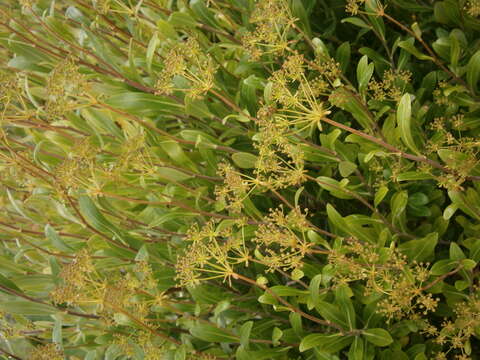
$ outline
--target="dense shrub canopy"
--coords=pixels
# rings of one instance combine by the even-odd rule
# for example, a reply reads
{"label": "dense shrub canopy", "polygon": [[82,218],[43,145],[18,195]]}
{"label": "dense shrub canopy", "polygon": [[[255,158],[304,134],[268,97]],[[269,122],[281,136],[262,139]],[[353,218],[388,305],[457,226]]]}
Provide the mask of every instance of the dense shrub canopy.
{"label": "dense shrub canopy", "polygon": [[0,0],[0,130],[0,359],[172,359],[320,359],[324,360],[411,359],[480,359],[480,303],[478,285],[480,253],[480,166],[478,160],[480,120],[480,1],[379,0]]}

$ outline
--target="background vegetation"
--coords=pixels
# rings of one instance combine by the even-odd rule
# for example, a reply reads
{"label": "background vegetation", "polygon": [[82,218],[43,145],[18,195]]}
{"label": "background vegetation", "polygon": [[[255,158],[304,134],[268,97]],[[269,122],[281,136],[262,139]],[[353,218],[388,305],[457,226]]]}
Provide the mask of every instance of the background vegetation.
{"label": "background vegetation", "polygon": [[479,359],[480,305],[478,285],[480,253],[479,79],[480,75],[480,1],[376,0],[190,0],[0,0],[1,114],[0,151],[0,312],[0,359],[80,359],[330,359]]}

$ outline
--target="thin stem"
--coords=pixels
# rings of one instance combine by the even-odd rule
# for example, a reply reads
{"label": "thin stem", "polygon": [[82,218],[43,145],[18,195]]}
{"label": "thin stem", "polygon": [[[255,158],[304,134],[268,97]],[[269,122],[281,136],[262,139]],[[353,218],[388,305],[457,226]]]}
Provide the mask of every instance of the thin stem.
{"label": "thin stem", "polygon": [[[379,145],[396,154],[402,157],[413,161],[425,163],[444,172],[449,173],[456,175],[454,170],[452,170],[435,161],[430,159],[425,156],[414,155],[403,151],[388,143],[371,135],[365,133],[361,131],[335,121],[325,117],[320,120],[359,136],[363,138]],[[480,180],[480,176],[467,176],[466,178],[467,180],[478,181]]]}

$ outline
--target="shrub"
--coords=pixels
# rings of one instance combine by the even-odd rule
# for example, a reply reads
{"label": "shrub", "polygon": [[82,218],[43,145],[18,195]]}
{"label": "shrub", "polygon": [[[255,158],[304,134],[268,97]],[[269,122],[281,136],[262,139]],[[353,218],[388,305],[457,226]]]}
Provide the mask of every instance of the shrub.
{"label": "shrub", "polygon": [[478,285],[480,251],[479,80],[480,76],[479,1],[361,0],[137,0],[3,0],[1,10],[1,167],[0,268],[1,352],[4,359],[348,359],[479,359],[480,305]]}

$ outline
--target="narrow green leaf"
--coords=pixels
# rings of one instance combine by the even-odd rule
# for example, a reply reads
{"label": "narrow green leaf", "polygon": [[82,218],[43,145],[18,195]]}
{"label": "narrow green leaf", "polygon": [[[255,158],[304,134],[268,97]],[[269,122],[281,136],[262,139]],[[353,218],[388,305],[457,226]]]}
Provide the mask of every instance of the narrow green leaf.
{"label": "narrow green leaf", "polygon": [[407,93],[402,96],[402,97],[398,105],[397,112],[397,123],[400,130],[400,135],[405,145],[412,151],[418,155],[419,151],[416,145],[412,134],[411,123],[411,116],[412,118],[411,109],[411,96]]}
{"label": "narrow green leaf", "polygon": [[212,325],[200,323],[195,325],[190,329],[190,333],[195,337],[204,341],[210,342],[229,343],[235,342],[239,342],[239,338],[231,334],[225,329],[221,329],[216,327]]}
{"label": "narrow green leaf", "polygon": [[339,171],[342,176],[343,177],[347,177],[351,175],[357,168],[357,166],[356,164],[349,161],[341,161],[339,164]]}
{"label": "narrow green leaf", "polygon": [[398,42],[398,46],[414,56],[420,60],[428,60],[433,61],[434,59],[430,56],[424,54],[417,49],[414,45],[414,40],[412,37],[411,39],[403,41]]}
{"label": "narrow green leaf", "polygon": [[23,300],[15,300],[13,301],[4,301],[0,302],[0,310],[10,314],[29,315],[52,315],[60,311],[52,306],[45,304],[37,303],[29,301]]}
{"label": "narrow green leaf", "polygon": [[318,303],[320,298],[320,286],[322,278],[322,274],[316,274],[311,280],[309,286],[309,295],[314,307],[315,306],[319,304]]}
{"label": "narrow green leaf", "polygon": [[62,318],[59,314],[55,316],[55,321],[54,326],[52,332],[52,342],[56,344],[61,347],[62,347],[63,342],[62,331]]}
{"label": "narrow green leaf", "polygon": [[399,245],[399,249],[411,260],[415,260],[420,262],[428,260],[433,254],[436,246],[438,242],[438,233],[434,232],[421,239],[411,240]]}
{"label": "narrow green leaf", "polygon": [[365,54],[360,60],[358,63],[357,68],[357,79],[358,83],[359,91],[362,95],[364,93],[373,73],[374,69],[374,64],[372,63],[368,64],[368,58]]}
{"label": "narrow green leaf", "polygon": [[349,345],[353,341],[353,337],[345,335],[338,333],[340,334],[333,334],[329,335],[321,334],[310,334],[303,338],[300,344],[299,351],[303,352],[312,348],[315,347],[320,351],[323,351],[329,353],[333,353],[338,351]]}
{"label": "narrow green leaf", "polygon": [[257,161],[257,156],[256,156],[252,154],[243,152],[238,152],[240,153],[235,153],[232,155],[232,159],[237,166],[243,169],[247,169],[254,168]]}
{"label": "narrow green leaf", "polygon": [[458,266],[458,261],[454,260],[446,259],[442,260],[440,260],[434,263],[431,269],[430,270],[431,275],[439,276],[449,272],[450,271],[454,269]]}
{"label": "narrow green leaf", "polygon": [[[0,274],[0,285],[5,286],[6,288],[14,290],[14,291],[22,293],[22,290],[11,280]],[[0,291],[3,291],[9,294],[10,294],[7,290],[0,288]],[[0,261],[2,261],[1,258]]]}
{"label": "narrow green leaf", "polygon": [[73,251],[74,249],[63,241],[56,231],[48,224],[45,227],[45,234],[47,238],[51,242],[54,247],[61,251],[66,252],[68,253]]}
{"label": "narrow green leaf", "polygon": [[349,349],[348,356],[348,360],[363,360],[364,358],[364,343],[363,339],[359,336],[356,336]]}
{"label": "narrow green leaf", "polygon": [[381,186],[377,191],[374,198],[374,206],[377,207],[385,197],[387,195],[388,191],[389,190],[387,186]]}
{"label": "narrow green leaf", "polygon": [[335,293],[335,301],[339,306],[340,310],[341,310],[345,317],[350,330],[356,329],[356,315],[352,300],[350,299],[351,293],[350,288],[346,285],[341,285],[336,288]]}
{"label": "narrow green leaf", "polygon": [[433,175],[432,175],[428,173],[424,173],[417,171],[408,171],[410,172],[405,172],[398,175],[396,179],[401,182],[402,181],[414,181],[429,180],[434,179]]}
{"label": "narrow green leaf", "polygon": [[467,73],[466,75],[467,81],[471,88],[475,91],[477,90],[477,84],[480,77],[480,50],[477,50],[473,56],[470,59],[467,65]]}
{"label": "narrow green leaf", "polygon": [[370,329],[363,331],[362,335],[364,336],[366,340],[375,345],[383,347],[383,346],[387,346],[393,343],[393,339],[388,331],[384,329],[380,328],[376,328],[374,329]]}
{"label": "narrow green leaf", "polygon": [[335,56],[336,60],[339,62],[343,73],[347,71],[349,63],[350,63],[351,51],[351,47],[349,42],[344,42],[337,48]]}
{"label": "narrow green leaf", "polygon": [[239,332],[240,336],[240,344],[243,345],[248,351],[249,345],[249,341],[251,330],[253,325],[253,321],[246,321],[241,327]]}
{"label": "narrow green leaf", "polygon": [[148,44],[146,55],[147,72],[148,70],[149,74],[151,71],[153,58],[158,47],[160,43],[157,33],[154,33]]}

